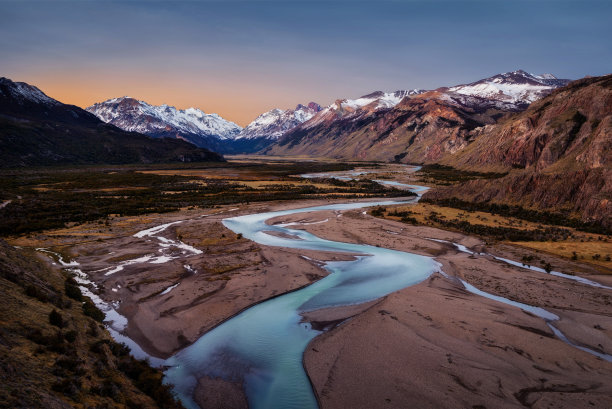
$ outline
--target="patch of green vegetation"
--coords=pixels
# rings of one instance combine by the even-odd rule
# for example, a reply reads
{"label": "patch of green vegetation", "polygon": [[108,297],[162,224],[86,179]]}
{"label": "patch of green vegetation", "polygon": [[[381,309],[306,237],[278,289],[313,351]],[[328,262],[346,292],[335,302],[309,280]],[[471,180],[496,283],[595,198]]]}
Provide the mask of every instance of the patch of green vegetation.
{"label": "patch of green vegetation", "polygon": [[[123,166],[111,168],[105,167],[79,167],[56,169],[0,171],[0,196],[12,201],[0,210],[0,236],[5,236],[65,227],[70,223],[78,224],[98,220],[102,225],[112,215],[137,215],[170,212],[189,207],[205,208],[221,205],[268,201],[344,197],[399,196],[407,194],[403,191],[386,188],[372,181],[358,181],[347,183],[334,180],[333,187],[323,188],[312,185],[273,184],[264,189],[258,189],[221,179],[212,179],[194,176],[172,176],[138,172],[152,167]],[[271,175],[284,180],[296,180],[288,176],[308,172],[323,172],[352,169],[350,164],[300,162],[296,163],[263,164],[257,163],[231,164],[232,169],[238,168],[247,169],[264,178]],[[205,168],[217,168],[218,164],[206,164]],[[197,169],[196,164],[189,169]]]}
{"label": "patch of green vegetation", "polygon": [[468,211],[479,211],[507,217],[512,217],[532,222],[541,223],[552,225],[570,227],[582,231],[598,234],[612,234],[612,231],[601,224],[596,222],[586,222],[579,219],[569,217],[564,214],[523,208],[523,206],[483,202],[469,202],[461,200],[457,198],[439,199],[423,198],[420,202],[435,204],[441,206],[455,208]]}
{"label": "patch of green vegetation", "polygon": [[496,179],[504,176],[508,173],[486,172],[465,171],[457,169],[453,167],[437,164],[429,164],[427,165],[423,165],[419,172],[424,181],[444,185],[450,185],[475,179]]}

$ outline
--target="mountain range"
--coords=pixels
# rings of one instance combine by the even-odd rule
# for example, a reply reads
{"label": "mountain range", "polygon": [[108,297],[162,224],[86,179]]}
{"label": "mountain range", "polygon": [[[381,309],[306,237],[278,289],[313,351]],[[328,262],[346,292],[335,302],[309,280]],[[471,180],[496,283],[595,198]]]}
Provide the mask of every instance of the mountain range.
{"label": "mountain range", "polygon": [[333,158],[390,161],[410,163],[425,163],[438,161],[444,154],[457,152],[469,144],[471,132],[477,128],[493,124],[506,115],[524,110],[530,103],[566,84],[570,80],[560,80],[549,74],[538,76],[519,70],[494,76],[468,84],[430,90],[397,91],[393,93],[376,92],[354,100],[339,100],[322,110],[311,119],[287,132],[274,144],[262,151],[267,154],[278,155],[308,155]]}
{"label": "mountain range", "polygon": [[371,93],[356,99],[340,99],[324,108],[313,102],[286,110],[274,109],[261,115],[243,129],[215,114],[207,114],[195,108],[180,110],[166,105],[155,106],[127,97],[112,99],[88,108],[94,115],[75,106],[59,103],[31,85],[0,78],[0,155],[3,167],[62,164],[154,162],[223,160],[220,155],[187,142],[211,146],[222,152],[256,152],[274,155],[299,155],[355,160],[387,161],[416,164],[436,163],[470,171],[499,172],[507,175],[494,180],[476,180],[428,192],[423,198],[436,201],[453,200],[510,204],[557,211],[612,227],[612,75],[570,82],[548,74],[534,75],[518,70],[466,84],[434,89]]}
{"label": "mountain range", "polygon": [[[398,118],[389,119],[404,111],[409,102],[403,101],[425,94],[425,100],[437,99],[441,105],[448,107],[473,125],[483,125],[493,123],[502,113],[522,111],[532,102],[548,94],[554,89],[567,84],[569,80],[558,79],[551,74],[535,75],[520,70],[492,76],[472,83],[440,88],[432,91],[418,89],[389,92],[377,91],[356,99],[340,99],[323,109],[316,103],[300,104],[294,109],[283,110],[276,108],[260,115],[244,129],[216,114],[207,114],[196,108],[180,110],[168,105],[155,106],[146,102],[127,97],[115,98],[92,105],[86,109],[105,122],[110,123],[126,131],[134,131],[154,137],[168,137],[186,140],[200,147],[204,147],[222,153],[251,153],[259,151],[274,154],[309,154],[347,158],[386,160],[405,153],[401,147],[388,147],[370,158],[363,154],[371,148],[363,141],[357,144],[338,142],[341,147],[329,146],[329,135],[335,139],[376,122],[374,134],[381,134],[381,114],[391,110],[387,118],[389,127],[396,129]],[[438,134],[440,129],[434,125],[428,130]],[[388,153],[396,150],[391,158]],[[301,143],[301,139],[309,141],[305,144]],[[437,105],[431,109],[441,108]]]}
{"label": "mountain range", "polygon": [[120,97],[95,104],[85,109],[103,121],[116,126],[124,130],[137,132],[157,138],[173,138],[185,140],[197,146],[223,153],[247,153],[254,152],[265,147],[293,128],[309,119],[320,110],[320,106],[313,102],[306,105],[299,104],[294,110],[273,109],[260,115],[244,129],[232,122],[224,119],[216,114],[207,114],[195,107],[182,110],[166,105],[155,106],[143,101],[128,97]]}
{"label": "mountain range", "polygon": [[187,142],[168,138],[156,139],[137,133],[124,131],[112,125],[104,123],[95,116],[84,110],[73,105],[67,105],[49,97],[36,87],[22,82],[15,82],[3,77],[0,80],[0,167],[39,166],[65,164],[95,164],[148,163],[165,162],[222,161],[223,157],[206,149],[198,148]]}
{"label": "mountain range", "polygon": [[321,110],[321,106],[313,101],[306,105],[298,104],[295,109],[282,110],[277,108],[264,113],[260,115],[239,133],[230,144],[234,151],[243,152],[256,152],[274,143],[287,132],[309,120],[317,113]]}
{"label": "mountain range", "polygon": [[185,140],[197,146],[220,152],[225,151],[223,141],[232,139],[243,129],[232,122],[226,120],[215,114],[207,114],[196,108],[189,108],[181,111],[172,106],[164,105],[157,106],[129,97],[121,97],[107,100],[91,106],[85,109],[105,122],[116,126],[126,131],[132,131],[148,135],[157,138],[173,138]]}

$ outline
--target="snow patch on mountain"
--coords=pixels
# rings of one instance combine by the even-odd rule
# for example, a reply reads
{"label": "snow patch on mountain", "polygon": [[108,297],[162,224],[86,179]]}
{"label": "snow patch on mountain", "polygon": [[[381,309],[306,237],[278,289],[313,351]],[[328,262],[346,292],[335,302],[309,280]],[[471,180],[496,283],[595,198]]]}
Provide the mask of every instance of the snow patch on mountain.
{"label": "snow patch on mountain", "polygon": [[91,106],[85,109],[105,122],[110,123],[122,129],[152,135],[163,132],[171,132],[197,135],[202,136],[211,136],[221,140],[232,139],[239,134],[242,128],[236,124],[226,120],[217,114],[207,114],[196,108],[191,108],[180,110],[168,105],[155,106],[126,96],[127,97],[114,98]]}
{"label": "snow patch on mountain", "polygon": [[403,90],[392,92],[386,92],[378,91],[361,97],[356,99],[346,99],[338,100],[329,106],[327,107],[331,110],[343,110],[347,108],[354,110],[360,109],[364,107],[372,105],[373,109],[391,108],[397,105],[405,97],[411,95],[416,95],[425,91],[416,89],[414,90]]}
{"label": "snow patch on mountain", "polygon": [[[11,95],[14,98],[18,101],[27,101],[51,105],[57,105],[61,103],[49,97],[36,87],[23,82],[14,82],[7,78],[3,77],[0,78],[0,82]],[[0,88],[0,94],[4,93]]]}
{"label": "snow patch on mountain", "polygon": [[468,84],[460,85],[448,88],[448,92],[463,95],[477,97],[505,102],[513,104],[529,104],[545,96],[556,88],[566,85],[570,81],[557,79],[553,74],[532,75],[522,70],[518,70],[497,75]]}
{"label": "snow patch on mountain", "polygon": [[300,104],[293,110],[283,110],[276,108],[264,113],[260,115],[246,127],[242,131],[235,139],[245,139],[243,140],[263,138],[275,140],[288,131],[305,122],[312,118],[321,108],[318,104],[311,102],[307,105]]}
{"label": "snow patch on mountain", "polygon": [[[503,73],[468,84],[439,88],[431,96],[454,104],[475,109],[483,109],[494,108],[507,111],[519,111],[525,109],[527,105],[547,95],[555,89],[567,85],[571,80],[558,79],[552,74],[533,75],[521,70]],[[429,92],[421,89],[415,89],[406,91],[386,92],[379,91],[354,99],[340,99],[323,109],[308,121],[301,125],[301,129],[310,129],[325,123],[330,123],[337,120],[354,120],[382,109],[390,109],[396,106],[406,97],[413,97]]]}
{"label": "snow patch on mountain", "polygon": [[393,92],[387,92],[377,91],[356,99],[341,99],[336,101],[323,109],[308,121],[303,124],[302,128],[306,129],[311,128],[323,122],[351,116],[358,116],[365,111],[364,108],[369,108],[373,111],[381,109],[389,109],[394,107],[402,101],[406,97],[418,95],[427,91],[420,89],[413,89],[411,90],[400,90]]}

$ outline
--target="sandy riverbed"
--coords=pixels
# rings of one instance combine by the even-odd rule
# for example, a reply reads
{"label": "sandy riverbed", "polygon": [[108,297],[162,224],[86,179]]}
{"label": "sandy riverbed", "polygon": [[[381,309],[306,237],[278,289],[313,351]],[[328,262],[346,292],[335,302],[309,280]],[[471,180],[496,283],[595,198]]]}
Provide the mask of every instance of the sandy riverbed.
{"label": "sandy riverbed", "polygon": [[[374,408],[395,407],[444,408],[509,408],[514,407],[553,408],[612,407],[612,364],[570,346],[555,338],[543,320],[519,309],[468,293],[462,287],[435,273],[429,280],[390,295],[356,315],[354,310],[344,314],[336,309],[316,312],[316,321],[337,323],[343,316],[352,318],[314,340],[305,353],[304,361],[322,408]],[[434,256],[447,274],[459,276],[482,290],[521,302],[545,308],[561,317],[557,325],[574,342],[608,354],[612,353],[612,291],[589,287],[579,283],[507,265],[489,257],[473,256],[459,252],[451,245],[433,242],[425,238],[436,238],[458,242],[478,251],[484,251],[486,247],[480,240],[454,233],[377,219],[353,210],[339,217],[329,212],[311,215],[309,222],[328,219],[326,223],[300,226],[322,237],[336,240],[360,242]],[[590,279],[601,279],[594,270],[557,259],[553,262],[560,271],[591,271]],[[504,246],[487,248],[488,252],[518,260],[525,251]]]}

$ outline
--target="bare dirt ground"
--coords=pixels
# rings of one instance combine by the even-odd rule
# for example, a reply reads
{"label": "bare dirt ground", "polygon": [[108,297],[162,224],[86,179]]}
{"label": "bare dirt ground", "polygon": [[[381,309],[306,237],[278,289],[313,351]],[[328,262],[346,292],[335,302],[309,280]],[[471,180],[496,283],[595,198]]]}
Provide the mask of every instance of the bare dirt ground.
{"label": "bare dirt ground", "polygon": [[[222,225],[221,219],[245,213],[259,212],[302,206],[304,202],[276,205],[258,204],[240,209],[230,206],[205,212],[187,211],[179,213],[126,218],[116,217],[109,226],[91,224],[24,237],[14,241],[16,245],[51,248],[78,262],[81,268],[98,286],[98,292],[105,301],[118,305],[118,312],[129,320],[125,334],[134,340],[148,353],[156,357],[165,358],[193,342],[215,326],[246,308],[267,299],[307,285],[328,274],[319,264],[302,256],[323,261],[347,259],[341,255],[262,246],[240,237]],[[163,248],[163,240],[179,241],[203,252],[198,255],[175,247]],[[154,236],[134,237],[137,232],[167,223],[176,223]],[[324,204],[328,201],[311,201],[311,205]]]}

